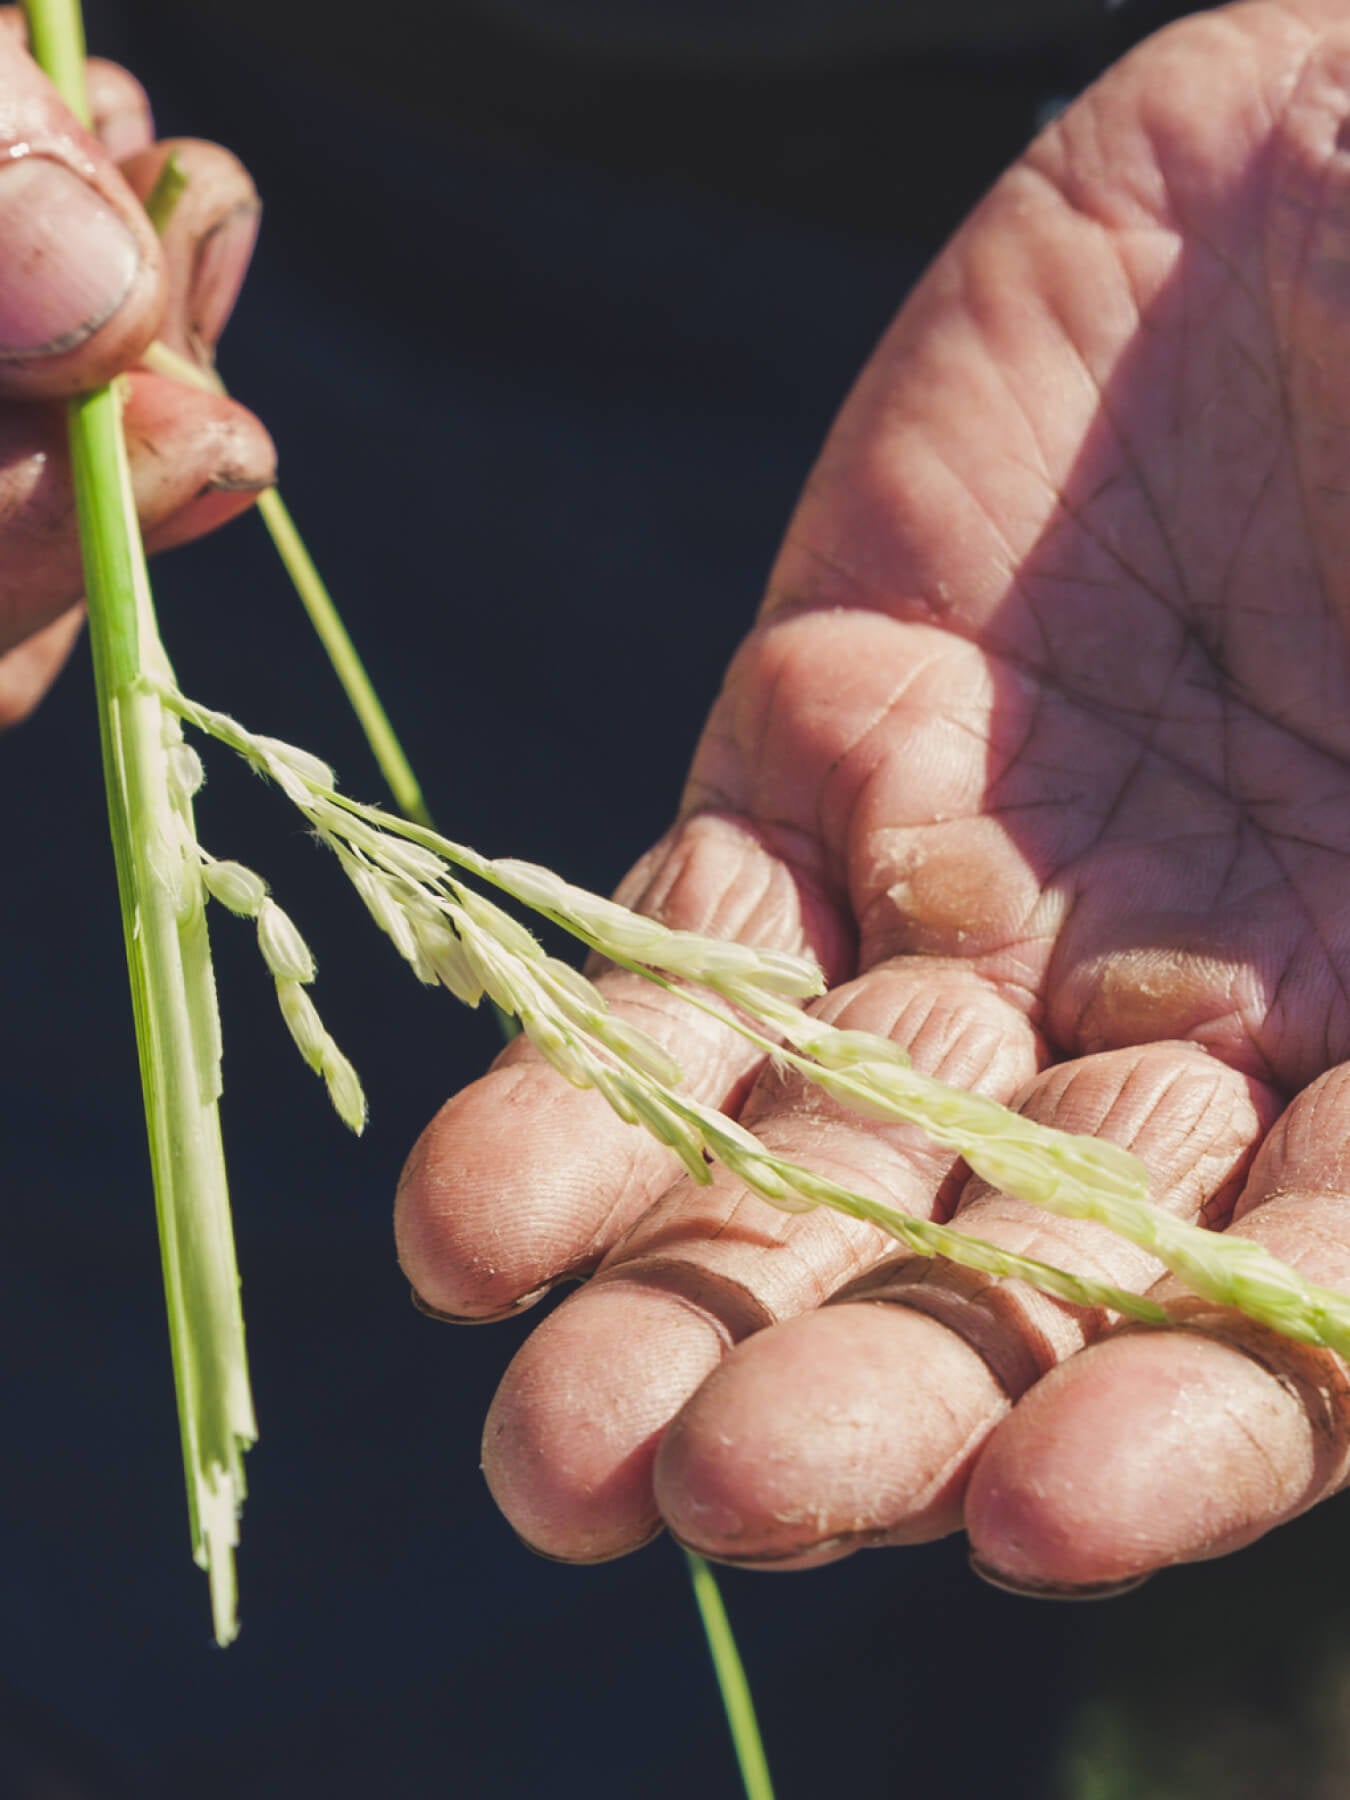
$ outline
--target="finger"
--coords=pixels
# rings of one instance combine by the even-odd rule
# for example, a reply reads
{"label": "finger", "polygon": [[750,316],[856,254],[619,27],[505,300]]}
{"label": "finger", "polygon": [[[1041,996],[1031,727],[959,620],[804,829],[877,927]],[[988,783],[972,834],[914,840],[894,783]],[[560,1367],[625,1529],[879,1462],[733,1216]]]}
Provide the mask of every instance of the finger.
{"label": "finger", "polygon": [[239,295],[257,237],[261,207],[254,183],[239,160],[220,146],[193,139],[174,139],[161,142],[122,163],[122,174],[142,201],[150,195],[169,158],[174,157],[185,181],[181,194],[161,233],[168,296],[160,331],[160,338],[179,353],[207,363]]}
{"label": "finger", "polygon": [[0,732],[18,724],[32,712],[62,668],[79,634],[84,615],[80,607],[71,609],[8,653],[0,655]]}
{"label": "finger", "polygon": [[10,29],[0,34],[0,212],[0,392],[22,397],[62,395],[95,387],[135,360],[155,333],[163,306],[162,267],[155,235],[104,147],[72,117]]}
{"label": "finger", "polygon": [[[1220,1555],[1249,1542],[1343,1485],[1350,1462],[1350,1387],[1341,1358],[1276,1336],[1223,1309],[1196,1300],[1170,1277],[1155,1291],[1188,1329],[1122,1331],[1056,1371],[1030,1393],[992,1439],[972,1478],[966,1517],[977,1563],[1008,1586],[1051,1592],[1134,1581],[1159,1566]],[[1350,1289],[1350,1069],[1342,1064],[1294,1100],[1257,1157],[1232,1227],[1324,1286]]]}
{"label": "finger", "polygon": [[147,548],[152,554],[191,540],[217,528],[252,505],[258,494],[276,483],[276,454],[268,432],[251,412],[225,396],[194,392],[191,403],[185,403],[183,385],[139,372],[131,377],[125,424],[135,492]]}
{"label": "finger", "polygon": [[150,146],[154,138],[153,118],[148,97],[140,82],[128,71],[119,65],[100,58],[88,58],[85,65],[86,91],[94,132],[113,161],[119,163]]}
{"label": "finger", "polygon": [[[664,1517],[681,1540],[722,1559],[801,1566],[872,1544],[921,1541],[959,1528],[965,1487],[979,1448],[1019,1394],[1104,1327],[1106,1315],[945,1265],[913,1258],[854,1285],[839,1303],[738,1347],[673,1423],[656,1462],[656,1495]],[[1041,1123],[1114,1141],[1140,1156],[1166,1209],[1192,1220],[1223,1206],[1274,1108],[1271,1095],[1194,1046],[1177,1043],[1108,1053],[1059,1066],[1037,1078],[1018,1109]],[[1161,1266],[1099,1225],[1056,1217],[970,1181],[956,1221],[957,1228],[1007,1249],[1127,1289],[1142,1290]]]}
{"label": "finger", "polygon": [[[125,424],[138,511],[151,548],[165,547],[246,506],[274,477],[274,453],[266,433],[253,416],[231,402],[146,373],[131,377]],[[66,612],[83,591],[80,558],[75,532],[63,417],[57,408],[0,408],[0,537],[5,553],[0,560],[0,656]]]}
{"label": "finger", "polygon": [[[672,1152],[615,1116],[597,1093],[573,1090],[528,1044],[517,1039],[487,1075],[447,1103],[416,1144],[400,1181],[395,1221],[400,1261],[429,1309],[465,1321],[500,1317],[533,1302],[554,1280],[589,1271],[637,1216],[671,1185],[681,1170]],[[619,892],[624,903],[678,927],[776,948],[807,949],[836,972],[848,952],[837,914],[809,874],[789,866],[765,834],[727,815],[704,814],[681,823],[637,868]],[[685,1071],[684,1092],[719,1106],[735,1106],[761,1058],[733,1032],[637,977],[615,971],[601,979],[612,1008],[660,1040]]]}
{"label": "finger", "polygon": [[[894,1245],[878,1231],[823,1208],[795,1216],[770,1207],[720,1169],[707,1189],[684,1180],[634,1226],[590,1285],[554,1313],[527,1342],[507,1372],[488,1416],[482,1466],[496,1500],[523,1538],[554,1556],[590,1561],[634,1548],[660,1526],[651,1473],[661,1432],[734,1343],[765,1326],[813,1307]],[[878,1031],[904,1044],[920,1068],[1005,1099],[1034,1069],[1036,1046],[1029,1024],[984,986],[955,968],[936,981],[932,971],[912,963],[875,972],[831,996],[822,1012],[848,1027]],[[798,1081],[767,1077],[743,1114],[770,1148],[923,1217],[953,1200],[954,1157],[911,1127],[863,1121]]]}

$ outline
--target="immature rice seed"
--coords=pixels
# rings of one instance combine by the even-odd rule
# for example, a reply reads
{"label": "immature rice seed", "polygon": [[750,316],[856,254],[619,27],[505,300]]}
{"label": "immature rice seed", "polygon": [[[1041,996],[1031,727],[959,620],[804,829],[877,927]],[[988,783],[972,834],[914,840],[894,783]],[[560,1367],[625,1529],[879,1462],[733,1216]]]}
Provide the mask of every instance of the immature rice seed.
{"label": "immature rice seed", "polygon": [[332,1104],[338,1115],[354,1134],[359,1136],[363,1133],[367,1120],[367,1102],[361,1083],[354,1068],[329,1037],[325,1044],[322,1060],[322,1072]]}
{"label": "immature rice seed", "polygon": [[258,943],[265,962],[274,977],[304,983],[314,980],[316,970],[313,955],[292,920],[272,899],[264,898],[257,914]]}
{"label": "immature rice seed", "polygon": [[276,982],[277,997],[282,1015],[290,1034],[306,1063],[317,1073],[323,1070],[325,1055],[330,1039],[315,1006],[303,986],[296,980],[281,979]]}
{"label": "immature rice seed", "polygon": [[187,804],[200,791],[205,779],[205,771],[200,757],[192,747],[180,742],[170,747],[167,752],[167,765],[168,783],[171,795],[179,804]]}
{"label": "immature rice seed", "polygon": [[255,735],[251,740],[253,745],[267,763],[279,765],[300,778],[306,786],[330,793],[335,786],[336,776],[332,768],[320,758],[302,749],[278,739]]}
{"label": "immature rice seed", "polygon": [[256,918],[268,894],[268,886],[262,877],[238,862],[206,859],[202,862],[201,876],[208,893],[236,916]]}
{"label": "immature rice seed", "polygon": [[344,869],[375,922],[390,939],[401,956],[409,962],[416,962],[418,954],[414,928],[403,902],[393,890],[390,878],[352,858],[343,856]]}
{"label": "immature rice seed", "polygon": [[421,952],[437,978],[455,998],[472,1008],[477,1007],[483,995],[483,986],[473,972],[461,942],[448,926],[419,921],[417,928],[418,941]]}

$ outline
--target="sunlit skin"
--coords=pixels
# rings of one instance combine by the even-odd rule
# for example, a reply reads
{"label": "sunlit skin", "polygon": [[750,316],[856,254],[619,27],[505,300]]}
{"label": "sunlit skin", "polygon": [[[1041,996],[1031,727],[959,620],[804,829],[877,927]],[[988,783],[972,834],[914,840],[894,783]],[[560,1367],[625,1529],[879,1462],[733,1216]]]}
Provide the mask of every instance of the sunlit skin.
{"label": "sunlit skin", "polygon": [[[109,207],[136,245],[136,264],[125,296],[102,321],[68,348],[17,357],[0,352],[0,727],[18,722],[37,703],[64,661],[79,628],[80,566],[72,524],[62,396],[90,388],[130,368],[126,429],[138,504],[149,545],[156,549],[197,536],[241,512],[274,477],[274,452],[263,426],[241,406],[134,368],[146,345],[157,335],[184,354],[209,355],[242,283],[256,231],[258,199],[247,173],[230,153],[197,140],[155,145],[147,97],[132,76],[109,62],[90,62],[89,87],[96,137],[81,131],[27,56],[17,13],[0,8],[0,182],[28,178],[32,165],[58,165]],[[189,179],[184,198],[158,243],[137,201],[148,194],[171,147]],[[40,261],[24,268],[34,306],[40,308],[45,269]],[[75,251],[80,237],[55,216],[55,233]],[[5,271],[5,304],[15,304],[19,285],[12,268]],[[0,245],[5,244],[4,206],[0,203]]]}
{"label": "sunlit skin", "polygon": [[[998,184],[906,304],[846,403],[790,526],[758,620],[733,663],[696,754],[679,822],[628,878],[620,896],[669,924],[816,953],[830,976],[829,1017],[894,1035],[926,1070],[1138,1152],[1162,1206],[1221,1229],[1230,1221],[1320,1282],[1350,1288],[1350,658],[1350,17],[1336,0],[1288,0],[1195,17],[1143,46],[1072,107]],[[706,1190],[518,1044],[434,1120],[410,1158],[396,1213],[402,1262],[427,1306],[468,1321],[519,1311],[561,1278],[594,1275],[535,1331],[508,1369],[487,1421],[483,1460],[492,1492],[521,1537],[545,1554],[582,1562],[626,1553],[667,1525],[685,1543],[727,1561],[794,1567],[964,1528],[985,1571],[1031,1591],[1109,1591],[1163,1565],[1232,1551],[1332,1491],[1347,1477],[1350,1418],[1341,1363],[1179,1298],[1185,1329],[1111,1331],[1108,1319],[911,1258],[870,1230],[821,1212],[784,1216],[721,1176]],[[1160,1272],[1138,1249],[990,1193],[909,1128],[877,1126],[758,1068],[743,1044],[613,972],[608,990],[678,1054],[694,1090],[740,1112],[776,1149],[899,1205],[1121,1285],[1147,1289]]]}

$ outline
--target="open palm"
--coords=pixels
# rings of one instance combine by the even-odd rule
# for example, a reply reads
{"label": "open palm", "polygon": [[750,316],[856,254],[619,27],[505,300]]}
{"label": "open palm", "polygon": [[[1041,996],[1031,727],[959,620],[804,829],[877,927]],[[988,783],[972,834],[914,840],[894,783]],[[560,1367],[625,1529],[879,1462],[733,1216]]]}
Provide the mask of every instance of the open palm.
{"label": "open palm", "polygon": [[[632,873],[620,897],[674,925],[815,951],[831,978],[827,1016],[896,1037],[924,1068],[1059,1126],[1115,1139],[1145,1160],[1159,1204],[1220,1229],[1229,1220],[1325,1284],[1350,1287],[1350,655],[1350,29],[1336,0],[1286,0],[1193,19],[1145,45],[1074,106],[1001,181],[907,303],[843,410],[788,533],[759,621],[734,662],[697,754],[679,823]],[[403,1262],[430,1306],[462,1319],[516,1311],[561,1277],[599,1272],[528,1340],[488,1417],[484,1465],[500,1505],[530,1544],[570,1560],[620,1555],[668,1523],[684,1542],[723,1559],[791,1566],[965,1527],[985,1571],[1027,1589],[1110,1589],[1162,1564],[1234,1549],[1341,1483],[1350,1435],[1344,1372],[1334,1357],[1277,1341],[1166,1286],[1185,1329],[1108,1332],[1108,1319],[961,1271],[901,1256],[871,1229],[822,1213],[782,1216],[721,1173],[709,1189],[518,1045],[434,1120],[408,1164],[397,1215]],[[1052,1220],[987,1188],[911,1128],[867,1123],[753,1062],[743,1044],[624,975],[608,975],[610,995],[674,1048],[694,1089],[744,1116],[773,1147],[904,1208],[1127,1287],[1151,1286],[1159,1265],[1098,1227]]]}

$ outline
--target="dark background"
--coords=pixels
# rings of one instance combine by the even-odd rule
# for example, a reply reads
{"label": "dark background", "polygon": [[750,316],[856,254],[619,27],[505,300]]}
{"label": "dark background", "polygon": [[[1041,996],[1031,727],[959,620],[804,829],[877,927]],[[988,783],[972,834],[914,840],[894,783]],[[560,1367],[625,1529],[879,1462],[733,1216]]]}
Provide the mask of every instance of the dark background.
{"label": "dark background", "polygon": [[[725,33],[701,10],[534,7],[488,12],[404,1],[348,17],[317,6],[100,4],[89,6],[91,47],[133,65],[153,92],[162,130],[219,138],[249,162],[269,209],[254,274],[222,351],[222,372],[274,431],[286,494],[334,589],[442,822],[486,851],[534,857],[604,891],[669,819],[694,738],[832,411],[916,273],[1044,113],[1176,7],[1064,5],[1046,30],[958,21],[948,42],[906,43],[882,10],[789,8],[793,31]],[[0,744],[0,1133],[0,1432],[0,1800],[267,1800],[282,1796],[736,1795],[738,1784],[680,1558],[663,1542],[622,1563],[575,1571],[530,1556],[494,1512],[477,1472],[480,1417],[526,1322],[473,1332],[415,1314],[393,1257],[389,1203],[402,1158],[429,1114],[494,1051],[493,1026],[417,989],[279,800],[214,752],[198,818],[207,847],[260,868],[317,948],[323,1014],[366,1077],[373,1124],[353,1145],[288,1046],[245,926],[216,925],[227,1046],[225,1118],[259,1418],[240,1561],[244,1634],[225,1655],[211,1646],[205,1583],[190,1564],[150,1194],[85,655],[33,722]],[[1346,1636],[1336,1507],[1230,1563],[1177,1573],[1110,1607],[1058,1608],[994,1594],[966,1572],[961,1542],[856,1558],[807,1576],[723,1575],[783,1800],[819,1795],[1311,1796],[1346,1792]],[[379,797],[365,750],[254,519],[155,566],[165,634],[190,694],[331,757],[355,792]]]}

